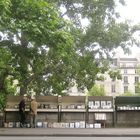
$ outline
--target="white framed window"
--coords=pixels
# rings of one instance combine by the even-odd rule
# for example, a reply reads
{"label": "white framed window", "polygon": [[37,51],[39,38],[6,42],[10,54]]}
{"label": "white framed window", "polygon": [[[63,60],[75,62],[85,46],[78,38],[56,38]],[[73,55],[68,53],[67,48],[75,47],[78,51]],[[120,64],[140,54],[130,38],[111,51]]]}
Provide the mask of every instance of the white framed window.
{"label": "white framed window", "polygon": [[128,83],[128,77],[126,76],[124,76],[123,81],[124,79],[124,83]]}
{"label": "white framed window", "polygon": [[124,74],[127,74],[127,69],[124,69]]}
{"label": "white framed window", "polygon": [[128,92],[128,86],[124,86],[124,93]]}
{"label": "white framed window", "polygon": [[139,77],[137,76],[135,76],[135,83],[138,83],[139,81]]}
{"label": "white framed window", "polygon": [[114,93],[116,92],[116,86],[115,85],[111,85],[111,92]]}

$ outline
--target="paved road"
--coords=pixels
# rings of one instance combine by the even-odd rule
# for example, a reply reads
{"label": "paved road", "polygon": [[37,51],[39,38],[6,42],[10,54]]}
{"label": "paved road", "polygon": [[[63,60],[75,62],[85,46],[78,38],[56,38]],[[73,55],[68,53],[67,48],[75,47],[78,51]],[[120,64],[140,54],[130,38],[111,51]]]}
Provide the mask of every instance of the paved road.
{"label": "paved road", "polygon": [[59,128],[53,129],[46,128],[48,129],[40,128],[7,128],[0,128],[0,136],[32,136],[36,137],[34,136],[55,137],[55,136],[62,137],[96,137],[94,136],[99,137],[139,137],[140,139],[140,128],[112,128],[94,129],[67,129]]}
{"label": "paved road", "polygon": [[[22,137],[24,136],[20,137],[10,137],[4,136],[6,137],[0,137],[0,140],[85,140],[85,137],[50,137],[44,136],[46,137],[39,137],[41,136],[37,137]],[[140,140],[140,137],[86,137],[86,140],[95,140],[93,139],[98,140]]]}

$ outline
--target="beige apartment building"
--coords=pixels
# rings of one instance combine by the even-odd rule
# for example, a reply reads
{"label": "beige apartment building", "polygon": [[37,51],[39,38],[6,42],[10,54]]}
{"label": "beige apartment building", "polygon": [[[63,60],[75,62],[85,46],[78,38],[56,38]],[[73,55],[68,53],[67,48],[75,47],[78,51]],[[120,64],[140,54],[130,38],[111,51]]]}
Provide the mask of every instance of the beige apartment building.
{"label": "beige apartment building", "polygon": [[[104,74],[105,80],[103,81],[96,81],[96,84],[101,85],[104,87],[106,94],[106,95],[111,96],[115,96],[113,97],[120,95],[124,93],[130,92],[131,93],[136,94],[140,92],[140,90],[137,83],[140,82],[139,80],[140,78],[140,61],[139,57],[135,58],[126,58],[116,57],[118,58],[113,58],[111,63],[110,65],[110,69],[115,70],[119,70],[121,75],[122,75],[122,79],[120,80],[112,80],[108,74]],[[78,90],[75,85],[74,87],[70,88],[68,92],[69,95],[77,96],[81,96],[86,94],[89,91],[78,91]]]}
{"label": "beige apartment building", "polygon": [[129,92],[135,94],[139,93],[140,92],[138,87],[139,77],[140,77],[139,70],[140,62],[138,58],[114,58],[110,66],[111,69],[116,69],[120,70],[121,76],[122,74],[122,79],[120,80],[115,80],[113,81],[108,74],[105,74],[105,81],[102,82],[100,81],[95,82],[100,85],[103,85],[107,95],[111,96],[115,96],[120,95],[124,93]]}

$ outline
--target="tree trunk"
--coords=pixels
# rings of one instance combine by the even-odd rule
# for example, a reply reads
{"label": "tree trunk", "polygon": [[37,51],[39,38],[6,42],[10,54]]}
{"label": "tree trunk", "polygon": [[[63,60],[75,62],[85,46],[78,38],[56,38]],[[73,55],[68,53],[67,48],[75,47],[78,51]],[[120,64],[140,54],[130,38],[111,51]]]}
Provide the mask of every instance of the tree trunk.
{"label": "tree trunk", "polygon": [[24,86],[24,85],[20,87],[20,95],[23,95],[27,93],[27,86]]}

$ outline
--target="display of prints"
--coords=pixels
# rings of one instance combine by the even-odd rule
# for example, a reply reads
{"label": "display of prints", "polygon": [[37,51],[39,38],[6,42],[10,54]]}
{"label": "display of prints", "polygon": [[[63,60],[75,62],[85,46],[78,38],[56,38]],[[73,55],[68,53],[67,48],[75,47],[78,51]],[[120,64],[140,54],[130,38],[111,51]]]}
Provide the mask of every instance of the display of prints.
{"label": "display of prints", "polygon": [[106,114],[104,113],[95,113],[95,120],[106,120]]}
{"label": "display of prints", "polygon": [[112,102],[111,101],[107,101],[107,106],[108,108],[112,108]]}
{"label": "display of prints", "polygon": [[100,106],[100,101],[95,101],[95,106],[94,104],[95,108],[99,108]]}
{"label": "display of prints", "polygon": [[101,108],[106,108],[106,101],[101,101]]}
{"label": "display of prints", "polygon": [[94,102],[93,101],[89,101],[88,104],[89,108],[93,109],[92,108],[94,107]]}

